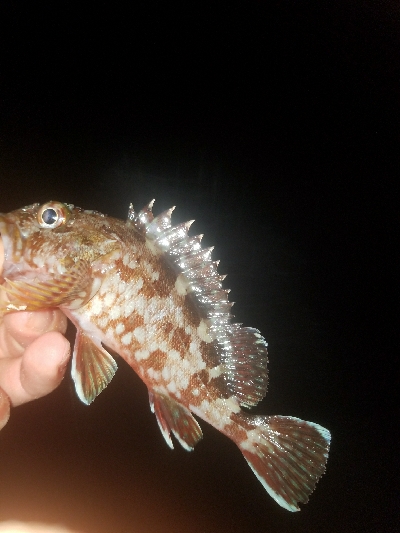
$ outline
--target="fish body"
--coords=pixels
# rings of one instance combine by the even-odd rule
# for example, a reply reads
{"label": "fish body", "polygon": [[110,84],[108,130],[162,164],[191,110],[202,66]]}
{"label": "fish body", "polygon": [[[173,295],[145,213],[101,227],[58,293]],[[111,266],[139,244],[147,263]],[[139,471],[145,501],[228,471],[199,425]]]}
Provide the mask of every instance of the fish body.
{"label": "fish body", "polygon": [[212,249],[201,248],[201,236],[188,236],[191,222],[171,226],[171,209],[154,218],[152,211],[152,202],[138,213],[130,206],[127,222],[58,202],[49,202],[43,205],[35,204],[0,216],[0,229],[5,251],[2,288],[7,292],[9,302],[0,313],[59,307],[76,326],[77,332],[72,359],[72,375],[79,398],[88,405],[109,384],[118,366],[108,350],[118,352],[141,378],[148,388],[150,405],[167,444],[173,449],[171,433],[186,450],[191,450],[202,437],[201,429],[193,414],[206,421],[235,442],[264,488],[281,506],[291,511],[299,510],[298,503],[305,503],[325,468],[330,442],[330,432],[319,425],[292,417],[251,415],[241,407],[253,407],[265,396],[267,388],[267,343],[258,330],[232,323],[231,303],[211,255]]}

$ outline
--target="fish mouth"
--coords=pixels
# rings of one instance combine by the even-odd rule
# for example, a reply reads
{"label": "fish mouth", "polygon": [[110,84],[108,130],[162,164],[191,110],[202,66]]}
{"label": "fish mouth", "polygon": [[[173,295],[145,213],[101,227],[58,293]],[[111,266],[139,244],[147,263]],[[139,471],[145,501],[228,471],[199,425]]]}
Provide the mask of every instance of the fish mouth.
{"label": "fish mouth", "polygon": [[23,238],[19,227],[14,221],[10,221],[6,215],[0,214],[0,242],[1,240],[0,249],[0,283],[2,276],[6,277],[8,273],[12,270],[12,266],[20,261],[23,250]]}

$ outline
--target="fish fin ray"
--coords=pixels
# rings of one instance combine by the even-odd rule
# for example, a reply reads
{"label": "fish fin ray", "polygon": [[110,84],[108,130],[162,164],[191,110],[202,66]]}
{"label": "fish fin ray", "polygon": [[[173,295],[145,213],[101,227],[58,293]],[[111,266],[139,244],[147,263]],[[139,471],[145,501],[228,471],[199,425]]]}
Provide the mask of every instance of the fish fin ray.
{"label": "fish fin ray", "polygon": [[163,415],[163,413],[160,408],[159,403],[154,393],[149,389],[149,399],[151,411],[155,414],[158,425],[163,436],[168,446],[172,449],[174,449],[173,442],[170,435],[170,428],[168,424]]}
{"label": "fish fin ray", "polygon": [[212,248],[201,248],[201,235],[191,237],[188,233],[192,221],[174,226],[171,225],[172,208],[154,218],[152,211],[153,202],[136,213],[130,205],[128,217],[129,224],[135,226],[145,238],[151,240],[154,245],[165,258],[179,278],[182,293],[189,297],[200,318],[204,320],[207,326],[207,334],[215,349],[216,361],[214,366],[221,364],[224,369],[223,376],[229,390],[236,398],[242,406],[250,407],[256,405],[266,394],[268,381],[267,370],[267,343],[258,330],[241,326],[232,322],[231,308],[233,304],[228,298],[229,291],[221,286],[225,276],[218,274],[218,262],[212,259]]}
{"label": "fish fin ray", "polygon": [[305,421],[293,417],[275,416],[266,417],[242,415],[244,423],[242,427],[247,429],[247,439],[240,441],[238,445],[249,465],[266,490],[278,504],[290,511],[299,511],[298,503],[307,503],[309,496],[313,491],[317,482],[325,470],[325,466],[328,456],[330,441],[330,431],[317,424]]}
{"label": "fish fin ray", "polygon": [[73,267],[63,274],[56,275],[50,280],[19,280],[15,281],[5,278],[5,284],[1,286],[3,291],[8,295],[11,304],[5,305],[7,311],[13,311],[16,307],[20,307],[24,306],[24,310],[31,311],[65,305],[77,299],[84,301],[90,297],[91,284],[90,265],[85,261],[79,261]]}
{"label": "fish fin ray", "polygon": [[264,397],[267,391],[268,379],[267,362],[268,364],[267,351],[267,344],[265,340],[257,329],[249,327],[241,327],[240,324],[232,324],[226,331],[224,335],[217,339],[215,345],[219,358],[225,369],[224,377],[229,389],[239,402],[243,406],[249,407],[257,405]]}
{"label": "fish fin ray", "polygon": [[77,332],[72,360],[71,374],[74,381],[77,394],[81,401],[86,404],[90,404],[110,382],[114,375],[117,369],[117,365],[114,359],[104,348],[99,340],[85,333],[82,329],[78,327]]}
{"label": "fish fin ray", "polygon": [[149,398],[151,410],[155,415],[162,434],[168,445],[172,450],[174,446],[170,434],[172,433],[184,449],[188,451],[193,450],[194,446],[202,437],[202,431],[199,425],[188,409],[171,398],[166,396],[149,389]]}

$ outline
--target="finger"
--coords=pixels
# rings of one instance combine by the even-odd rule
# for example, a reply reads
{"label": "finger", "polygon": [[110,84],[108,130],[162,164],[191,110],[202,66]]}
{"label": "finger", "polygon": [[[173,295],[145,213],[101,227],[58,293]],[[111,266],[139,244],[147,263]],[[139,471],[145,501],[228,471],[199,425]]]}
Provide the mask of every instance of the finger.
{"label": "finger", "polygon": [[15,406],[41,397],[51,392],[59,385],[63,378],[70,354],[70,345],[66,338],[58,332],[48,332],[38,338],[27,347],[21,362],[18,376],[16,375],[18,371],[18,366],[16,361],[13,369],[13,373],[9,372],[8,379],[11,389],[6,389],[10,397],[12,405]]}
{"label": "finger", "polygon": [[0,430],[5,426],[8,421],[10,414],[10,402],[8,397],[4,391],[0,388]]}
{"label": "finger", "polygon": [[57,331],[64,333],[67,327],[67,319],[61,311],[52,309],[42,311],[10,313],[5,316],[3,320],[3,324],[4,332],[0,333],[0,338],[5,355],[12,357],[19,356],[29,344],[42,334],[49,331]]}
{"label": "finger", "polygon": [[2,274],[4,259],[4,247],[2,239],[0,234],[0,275]]}
{"label": "finger", "polygon": [[21,383],[26,392],[34,398],[42,396],[49,393],[57,387],[63,378],[70,354],[70,344],[64,336],[57,332],[52,331],[41,336],[37,339],[27,348],[23,357],[21,368]]}
{"label": "finger", "polygon": [[58,386],[63,377],[70,353],[69,342],[58,332],[49,332],[36,339],[26,350],[23,357],[17,358],[6,358],[0,360],[0,386],[7,394],[13,407],[48,394]]}
{"label": "finger", "polygon": [[62,526],[56,525],[50,525],[42,523],[37,522],[23,522],[11,520],[7,520],[6,522],[0,522],[0,533],[78,533],[77,531],[73,531]]}

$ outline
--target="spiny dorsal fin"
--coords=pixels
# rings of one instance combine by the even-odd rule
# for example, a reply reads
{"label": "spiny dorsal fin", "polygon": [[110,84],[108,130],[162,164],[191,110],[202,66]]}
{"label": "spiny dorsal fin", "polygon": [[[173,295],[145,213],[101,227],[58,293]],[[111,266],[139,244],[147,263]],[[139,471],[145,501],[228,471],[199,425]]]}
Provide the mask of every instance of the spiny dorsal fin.
{"label": "spiny dorsal fin", "polygon": [[177,274],[184,281],[181,285],[186,288],[186,292],[197,307],[199,313],[207,322],[209,335],[213,341],[220,362],[226,370],[223,374],[229,389],[242,406],[254,406],[264,397],[267,389],[267,343],[258,330],[243,327],[239,324],[231,323],[232,316],[230,312],[233,303],[228,300],[228,290],[221,287],[224,276],[217,273],[218,261],[213,261],[211,256],[213,248],[201,248],[202,235],[191,237],[188,232],[193,220],[173,227],[171,223],[172,208],[155,217],[152,212],[154,199],[137,214],[131,204],[128,215],[128,223],[132,224],[142,235],[153,242],[161,254],[165,256]]}

